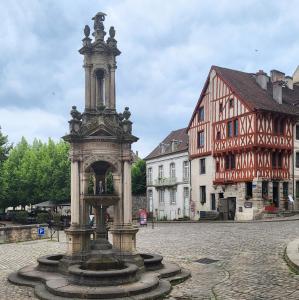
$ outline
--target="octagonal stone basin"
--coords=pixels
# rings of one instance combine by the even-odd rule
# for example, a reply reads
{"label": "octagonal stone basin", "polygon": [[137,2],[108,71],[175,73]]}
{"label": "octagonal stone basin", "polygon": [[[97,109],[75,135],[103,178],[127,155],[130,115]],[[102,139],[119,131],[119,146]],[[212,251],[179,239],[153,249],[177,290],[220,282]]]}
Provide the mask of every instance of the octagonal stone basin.
{"label": "octagonal stone basin", "polygon": [[136,282],[139,278],[138,273],[138,267],[133,264],[118,262],[88,262],[81,265],[77,264],[70,266],[68,270],[70,275],[71,275],[69,281],[75,284],[81,284],[89,286],[114,286],[122,284]]}
{"label": "octagonal stone basin", "polygon": [[142,253],[139,255],[143,258],[144,262],[144,265],[147,270],[158,270],[164,267],[162,263],[163,257],[160,255],[154,254]]}
{"label": "octagonal stone basin", "polygon": [[42,271],[55,272],[58,270],[59,265],[60,261],[63,257],[63,255],[61,254],[58,254],[54,255],[48,255],[40,257],[37,259],[38,263],[38,270]]}

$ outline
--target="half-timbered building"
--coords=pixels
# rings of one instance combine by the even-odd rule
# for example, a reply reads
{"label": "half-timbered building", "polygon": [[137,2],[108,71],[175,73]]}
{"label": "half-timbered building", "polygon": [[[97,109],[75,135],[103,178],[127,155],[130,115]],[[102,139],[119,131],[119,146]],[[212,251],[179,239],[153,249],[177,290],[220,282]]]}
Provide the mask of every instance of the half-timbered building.
{"label": "half-timbered building", "polygon": [[189,155],[191,162],[191,176],[192,196],[191,200],[195,205],[199,216],[201,210],[216,210],[224,204],[228,217],[232,219],[252,219],[256,217],[268,206],[282,209],[287,208],[288,195],[293,195],[293,167],[294,127],[299,114],[299,108],[295,105],[299,100],[299,84],[281,72],[272,69],[270,76],[262,71],[255,73],[247,73],[220,67],[212,66],[197,104],[187,129],[189,137]]}

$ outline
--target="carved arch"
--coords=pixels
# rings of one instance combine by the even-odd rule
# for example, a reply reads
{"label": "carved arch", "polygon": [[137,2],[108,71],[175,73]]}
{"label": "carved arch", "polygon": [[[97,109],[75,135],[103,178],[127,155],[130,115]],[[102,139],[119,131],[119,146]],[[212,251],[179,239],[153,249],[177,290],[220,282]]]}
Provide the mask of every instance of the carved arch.
{"label": "carved arch", "polygon": [[108,162],[113,168],[112,172],[115,173],[120,173],[120,163],[118,159],[110,155],[96,154],[95,154],[86,158],[83,163],[83,168],[86,173],[93,163],[100,161]]}

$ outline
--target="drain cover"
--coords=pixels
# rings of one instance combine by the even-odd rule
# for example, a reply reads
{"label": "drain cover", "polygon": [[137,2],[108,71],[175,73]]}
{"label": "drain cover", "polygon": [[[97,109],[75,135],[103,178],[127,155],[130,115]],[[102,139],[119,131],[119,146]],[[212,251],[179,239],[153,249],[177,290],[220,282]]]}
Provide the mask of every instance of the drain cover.
{"label": "drain cover", "polygon": [[208,258],[202,258],[194,261],[202,264],[209,264],[214,263],[219,261],[220,260],[216,260]]}

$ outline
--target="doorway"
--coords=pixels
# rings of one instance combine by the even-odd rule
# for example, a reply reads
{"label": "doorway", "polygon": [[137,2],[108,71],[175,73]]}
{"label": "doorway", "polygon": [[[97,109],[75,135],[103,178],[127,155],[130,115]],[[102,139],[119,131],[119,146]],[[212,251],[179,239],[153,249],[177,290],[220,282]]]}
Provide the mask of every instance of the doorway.
{"label": "doorway", "polygon": [[233,220],[235,219],[236,205],[236,197],[229,197],[227,198],[223,198],[219,199],[219,208],[220,216],[221,216],[223,220]]}
{"label": "doorway", "polygon": [[273,182],[273,202],[274,206],[278,208],[279,206],[279,182]]}
{"label": "doorway", "polygon": [[212,211],[216,210],[216,200],[215,193],[212,193],[211,196],[211,210],[214,210]]}

